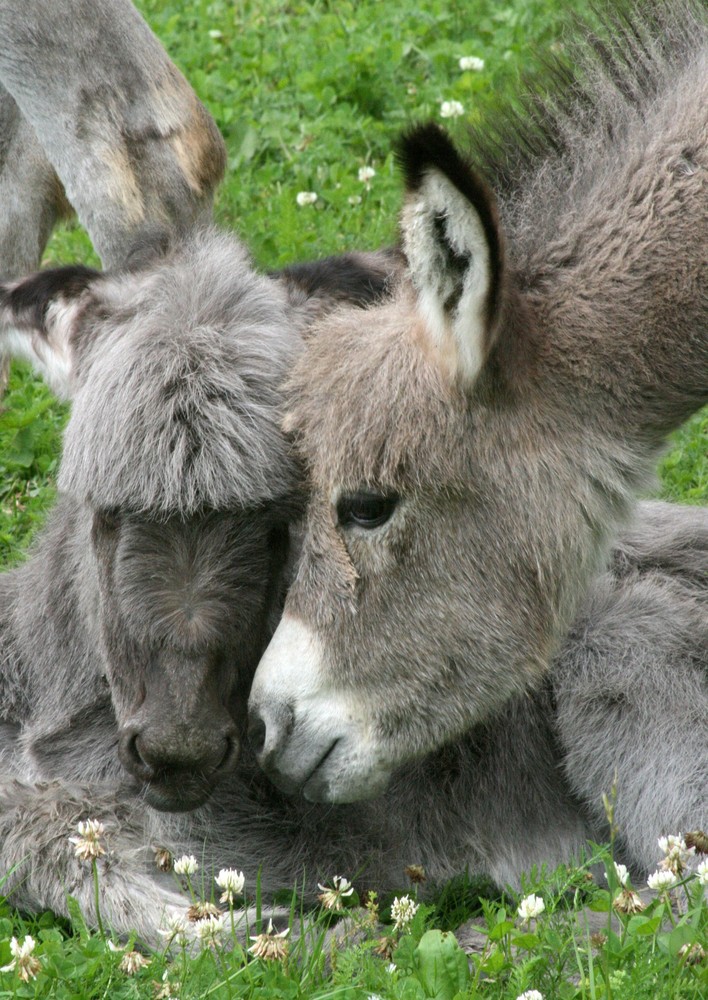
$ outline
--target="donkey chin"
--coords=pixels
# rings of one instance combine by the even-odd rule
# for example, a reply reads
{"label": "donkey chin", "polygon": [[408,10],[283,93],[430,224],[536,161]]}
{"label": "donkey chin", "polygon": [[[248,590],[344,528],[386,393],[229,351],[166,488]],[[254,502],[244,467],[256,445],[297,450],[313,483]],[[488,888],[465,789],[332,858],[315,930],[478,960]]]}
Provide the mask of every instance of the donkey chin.
{"label": "donkey chin", "polygon": [[259,665],[249,699],[249,739],[261,767],[276,786],[290,794],[301,791],[305,798],[314,802],[347,803],[376,797],[385,790],[393,770],[392,763],[385,759],[371,729],[363,723],[362,714],[345,694],[335,693],[322,680],[322,658],[319,646],[309,629],[296,619],[286,615],[281,621]]}

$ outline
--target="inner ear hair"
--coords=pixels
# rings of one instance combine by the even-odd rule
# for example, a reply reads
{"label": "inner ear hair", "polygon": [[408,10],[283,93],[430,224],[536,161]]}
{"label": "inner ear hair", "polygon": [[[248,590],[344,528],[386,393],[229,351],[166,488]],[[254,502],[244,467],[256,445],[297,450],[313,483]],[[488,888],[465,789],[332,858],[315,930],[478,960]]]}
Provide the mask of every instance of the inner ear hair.
{"label": "inner ear hair", "polygon": [[[491,325],[498,308],[503,266],[503,253],[495,199],[487,184],[475,171],[458,150],[446,132],[435,123],[431,122],[414,127],[399,140],[397,153],[404,175],[407,190],[411,194],[419,193],[432,173],[440,173],[457,190],[476,213],[483,229],[489,253],[490,281],[488,301],[488,320]],[[469,255],[450,240],[446,217],[443,213],[435,218],[436,227],[453,269],[463,271],[469,262]]]}

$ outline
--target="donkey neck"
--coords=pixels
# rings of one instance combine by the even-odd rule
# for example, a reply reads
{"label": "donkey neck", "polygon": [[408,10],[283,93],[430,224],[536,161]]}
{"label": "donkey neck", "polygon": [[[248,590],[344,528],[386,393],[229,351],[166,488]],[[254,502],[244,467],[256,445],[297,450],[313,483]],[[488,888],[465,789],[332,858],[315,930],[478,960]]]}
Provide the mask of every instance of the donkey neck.
{"label": "donkey neck", "polygon": [[645,272],[640,274],[641,264],[623,260],[607,287],[594,289],[589,300],[577,290],[591,285],[587,267],[577,267],[560,279],[551,292],[531,303],[538,327],[546,332],[539,346],[538,388],[544,399],[553,400],[557,407],[581,418],[585,426],[619,437],[652,459],[666,437],[708,401],[708,301],[704,295],[708,282],[708,220],[692,254],[689,250],[677,252],[675,260],[659,268],[648,247]]}
{"label": "donkey neck", "polygon": [[565,407],[580,413],[589,426],[610,422],[624,439],[652,449],[708,399],[708,77],[708,55],[704,53],[682,73],[672,73],[650,106],[630,111],[612,138],[598,136],[598,149],[585,148],[585,161],[577,164],[559,189],[538,191],[532,184],[528,197],[535,201],[512,215],[530,214],[536,229],[511,220],[512,271],[533,316],[539,339],[539,372],[543,395],[562,396]]}

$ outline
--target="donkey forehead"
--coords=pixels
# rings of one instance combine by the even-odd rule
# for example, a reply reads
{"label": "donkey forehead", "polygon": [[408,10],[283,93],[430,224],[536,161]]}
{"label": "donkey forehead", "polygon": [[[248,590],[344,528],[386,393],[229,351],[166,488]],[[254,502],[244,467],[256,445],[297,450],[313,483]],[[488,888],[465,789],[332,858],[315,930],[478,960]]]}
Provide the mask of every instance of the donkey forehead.
{"label": "donkey forehead", "polygon": [[433,480],[460,487],[468,477],[471,412],[469,398],[427,354],[421,330],[423,321],[406,292],[399,300],[365,311],[341,310],[315,328],[287,386],[289,405],[284,425],[293,434],[316,482],[327,490],[381,483],[400,490]]}
{"label": "donkey forehead", "polygon": [[190,646],[229,642],[248,618],[260,610],[270,562],[269,537],[272,521],[269,513],[252,511],[232,515],[212,513],[187,519],[174,517],[155,521],[132,515],[121,518],[115,563],[115,594],[135,627],[147,629],[160,640],[178,639]]}
{"label": "donkey forehead", "polygon": [[264,507],[225,512],[207,510],[187,517],[175,515],[164,517],[152,517],[129,511],[116,513],[119,526],[120,548],[143,558],[149,563],[161,558],[175,564],[175,572],[181,572],[184,562],[198,566],[200,559],[220,555],[221,559],[233,563],[233,550],[247,551],[263,548],[278,514],[274,508]]}

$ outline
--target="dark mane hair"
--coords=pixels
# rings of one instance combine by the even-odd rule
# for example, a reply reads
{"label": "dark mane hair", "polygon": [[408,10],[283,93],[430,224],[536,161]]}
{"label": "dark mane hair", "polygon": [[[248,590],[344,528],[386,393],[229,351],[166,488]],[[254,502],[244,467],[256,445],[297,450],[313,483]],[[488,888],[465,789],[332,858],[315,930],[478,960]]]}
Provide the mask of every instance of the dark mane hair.
{"label": "dark mane hair", "polygon": [[568,175],[578,166],[578,134],[604,146],[617,140],[618,105],[625,104],[628,120],[648,107],[664,80],[695,48],[695,33],[705,34],[708,6],[704,0],[633,0],[609,5],[590,4],[588,16],[573,15],[569,20],[568,34],[572,39],[558,52],[539,55],[540,71],[526,77],[520,94],[512,104],[507,95],[487,105],[482,122],[469,128],[467,147],[469,159],[502,199],[512,198],[539,168],[551,160],[555,170]]}

